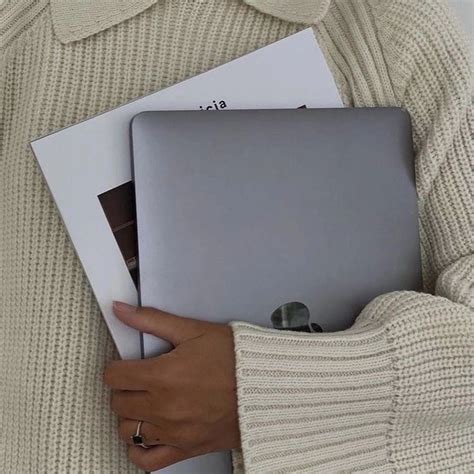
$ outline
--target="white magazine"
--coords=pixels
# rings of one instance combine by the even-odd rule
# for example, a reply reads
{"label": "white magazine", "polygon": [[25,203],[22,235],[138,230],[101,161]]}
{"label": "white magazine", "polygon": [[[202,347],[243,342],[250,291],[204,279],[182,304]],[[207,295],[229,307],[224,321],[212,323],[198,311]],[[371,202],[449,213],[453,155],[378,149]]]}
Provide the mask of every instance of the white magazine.
{"label": "white magazine", "polygon": [[[121,300],[135,305],[138,301],[137,289],[132,277],[137,256],[126,248],[133,230],[133,223],[127,212],[127,203],[117,205],[116,196],[120,199],[131,192],[130,121],[138,113],[149,110],[161,110],[287,108],[329,108],[343,105],[333,78],[320,48],[310,28],[205,73],[34,141],[31,145],[80,259],[121,357],[125,359],[141,358],[140,338],[138,332],[123,325],[112,313],[112,300]],[[152,350],[153,340],[146,338],[144,350],[145,357]]]}

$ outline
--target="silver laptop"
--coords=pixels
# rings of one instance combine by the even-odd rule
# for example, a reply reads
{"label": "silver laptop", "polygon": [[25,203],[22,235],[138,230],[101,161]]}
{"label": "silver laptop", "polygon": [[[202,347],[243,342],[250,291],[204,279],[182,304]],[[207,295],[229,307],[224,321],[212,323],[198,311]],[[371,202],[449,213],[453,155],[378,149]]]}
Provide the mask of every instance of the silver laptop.
{"label": "silver laptop", "polygon": [[[140,296],[142,305],[157,307],[176,314],[222,322],[245,320],[259,325],[284,329],[333,332],[348,328],[365,305],[378,295],[395,290],[418,290],[421,286],[419,235],[410,118],[405,111],[396,108],[345,109],[257,110],[214,112],[145,112],[136,116],[131,124],[138,231]],[[225,454],[208,457],[209,465],[200,470],[204,459],[189,461],[165,471],[169,473],[230,472],[229,456]],[[147,357],[169,348],[164,342],[144,336]]]}

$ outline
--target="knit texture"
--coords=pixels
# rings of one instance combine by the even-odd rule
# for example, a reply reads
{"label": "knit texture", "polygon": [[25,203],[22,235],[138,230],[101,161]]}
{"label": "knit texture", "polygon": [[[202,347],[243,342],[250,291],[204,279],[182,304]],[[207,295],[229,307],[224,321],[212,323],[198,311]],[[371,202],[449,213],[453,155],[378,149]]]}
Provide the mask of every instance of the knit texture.
{"label": "knit texture", "polygon": [[156,0],[103,0],[95,2],[91,9],[92,4],[90,0],[51,0],[51,9],[55,19],[54,23],[55,31],[58,37],[62,42],[66,43],[79,40],[110,27],[130,18],[156,3]]}
{"label": "knit texture", "polygon": [[293,0],[289,1],[283,0],[247,0],[248,4],[253,6],[262,12],[267,13],[281,17],[284,17],[287,21],[307,23],[315,23],[324,16],[332,0]]}
{"label": "knit texture", "polygon": [[101,376],[105,363],[117,356],[91,290],[28,144],[35,138],[204,71],[298,31],[311,22],[346,104],[355,106],[398,105],[407,108],[413,120],[425,295],[405,291],[379,296],[365,308],[352,328],[338,333],[310,335],[274,331],[234,322],[239,412],[243,449],[234,452],[235,469],[252,473],[295,472],[474,471],[474,232],[472,72],[465,43],[442,0],[296,0],[203,0],[70,1],[71,15],[64,0],[19,0],[0,7],[0,424],[4,434],[0,442],[0,472],[137,472],[116,433],[117,422],[109,407],[109,392],[104,388]]}

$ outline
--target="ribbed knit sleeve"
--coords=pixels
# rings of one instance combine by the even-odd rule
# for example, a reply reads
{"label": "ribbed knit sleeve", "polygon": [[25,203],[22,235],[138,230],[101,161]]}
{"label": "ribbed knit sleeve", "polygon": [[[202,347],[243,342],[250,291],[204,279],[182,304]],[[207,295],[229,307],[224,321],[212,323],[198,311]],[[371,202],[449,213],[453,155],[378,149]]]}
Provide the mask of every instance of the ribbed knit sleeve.
{"label": "ribbed knit sleeve", "polygon": [[352,328],[341,333],[310,335],[266,330],[242,323],[234,323],[238,387],[239,411],[244,466],[247,473],[329,472],[354,471],[379,472],[392,469],[433,471],[458,465],[467,470],[473,467],[472,445],[473,437],[472,413],[473,391],[473,328],[474,316],[469,308],[451,302],[444,298],[407,292],[382,295],[366,307]]}
{"label": "ribbed knit sleeve", "polygon": [[471,70],[465,45],[444,4],[440,1],[416,2],[410,0],[370,1],[393,90],[399,104],[409,111],[413,120],[425,293],[397,292],[379,296],[365,308],[351,329],[333,334],[299,334],[264,329],[243,323],[233,323],[242,450],[234,453],[236,472],[244,468],[246,473],[332,472],[439,471],[472,472],[474,468],[474,275],[473,122]]}

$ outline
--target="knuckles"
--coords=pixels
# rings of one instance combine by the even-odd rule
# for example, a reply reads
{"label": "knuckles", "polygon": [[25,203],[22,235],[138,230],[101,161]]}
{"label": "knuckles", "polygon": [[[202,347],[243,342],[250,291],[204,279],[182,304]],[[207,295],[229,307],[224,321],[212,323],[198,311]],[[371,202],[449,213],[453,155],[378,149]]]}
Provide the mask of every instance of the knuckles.
{"label": "knuckles", "polygon": [[113,392],[111,398],[110,403],[111,409],[114,413],[119,414],[122,410],[122,404],[120,398],[117,393]]}
{"label": "knuckles", "polygon": [[114,387],[122,376],[123,378],[126,374],[122,365],[122,361],[116,360],[108,363],[108,364],[104,370],[103,375],[103,380],[106,385],[110,387]]}
{"label": "knuckles", "polygon": [[121,422],[119,426],[119,438],[124,441],[128,441],[131,437],[134,434],[129,432],[130,431],[127,424],[123,422]]}
{"label": "knuckles", "polygon": [[114,366],[111,364],[105,368],[103,375],[103,380],[106,385],[110,387],[114,384],[115,372]]}

